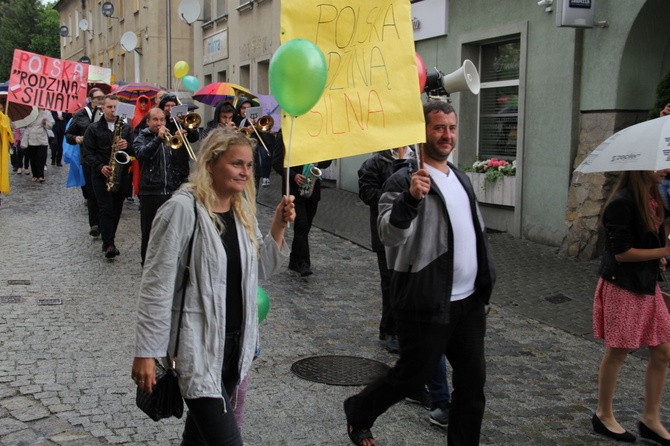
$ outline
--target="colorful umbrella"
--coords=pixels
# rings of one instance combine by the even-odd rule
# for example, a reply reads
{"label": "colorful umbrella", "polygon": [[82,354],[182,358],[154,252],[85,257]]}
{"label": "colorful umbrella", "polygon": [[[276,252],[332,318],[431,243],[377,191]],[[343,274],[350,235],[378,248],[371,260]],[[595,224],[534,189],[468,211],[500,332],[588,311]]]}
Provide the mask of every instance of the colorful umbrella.
{"label": "colorful umbrella", "polygon": [[193,99],[205,104],[212,106],[216,106],[221,101],[227,100],[231,102],[235,105],[238,98],[243,96],[252,100],[256,105],[260,105],[255,95],[247,89],[234,83],[220,82],[215,82],[201,88],[192,95]]}
{"label": "colorful umbrella", "polygon": [[134,104],[141,95],[147,96],[152,101],[155,99],[156,95],[161,89],[158,87],[145,83],[129,83],[124,85],[123,85],[112,91],[112,93],[118,95],[121,101]]}

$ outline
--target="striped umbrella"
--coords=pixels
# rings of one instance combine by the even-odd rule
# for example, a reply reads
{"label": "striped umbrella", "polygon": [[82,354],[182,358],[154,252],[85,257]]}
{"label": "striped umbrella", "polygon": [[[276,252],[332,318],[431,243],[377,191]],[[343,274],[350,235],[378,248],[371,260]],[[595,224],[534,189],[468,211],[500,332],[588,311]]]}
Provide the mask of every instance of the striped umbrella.
{"label": "striped umbrella", "polygon": [[252,100],[256,105],[260,105],[255,95],[247,89],[237,84],[225,82],[215,82],[201,88],[192,95],[193,99],[205,104],[212,106],[216,106],[221,101],[229,101],[235,105],[238,98],[241,97],[246,97]]}
{"label": "striped umbrella", "polygon": [[127,83],[127,84],[120,86],[112,91],[112,93],[118,96],[121,101],[134,104],[141,95],[147,96],[153,102],[156,96],[156,95],[162,88],[146,83]]}

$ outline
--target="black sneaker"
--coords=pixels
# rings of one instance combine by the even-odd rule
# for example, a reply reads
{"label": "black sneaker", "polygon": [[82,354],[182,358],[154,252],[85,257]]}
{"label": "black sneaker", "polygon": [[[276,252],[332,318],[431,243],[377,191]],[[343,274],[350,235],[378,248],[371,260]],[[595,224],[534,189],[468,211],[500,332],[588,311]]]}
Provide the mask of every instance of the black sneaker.
{"label": "black sneaker", "polygon": [[108,259],[112,259],[120,254],[119,250],[113,245],[110,245],[106,248],[105,253],[105,257]]}
{"label": "black sneaker", "polygon": [[311,271],[310,266],[305,263],[304,263],[300,265],[298,269],[301,277],[305,277],[313,274],[312,269]]}
{"label": "black sneaker", "polygon": [[409,402],[422,405],[425,409],[430,410],[431,404],[431,399],[430,395],[428,391],[424,386],[421,391],[413,395],[408,396],[404,399]]}
{"label": "black sneaker", "polygon": [[399,343],[397,335],[388,335],[387,333],[385,340],[385,349],[390,353],[395,354],[399,353]]}
{"label": "black sneaker", "polygon": [[92,226],[91,227],[89,233],[92,237],[98,237],[100,234],[99,227],[96,225]]}

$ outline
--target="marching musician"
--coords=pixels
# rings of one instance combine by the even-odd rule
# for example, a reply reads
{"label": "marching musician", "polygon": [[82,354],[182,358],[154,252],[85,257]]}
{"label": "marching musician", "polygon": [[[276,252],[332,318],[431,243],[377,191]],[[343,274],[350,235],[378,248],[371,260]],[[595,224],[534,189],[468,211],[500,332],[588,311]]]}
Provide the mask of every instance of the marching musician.
{"label": "marching musician", "polygon": [[135,155],[140,162],[141,168],[139,195],[140,200],[141,250],[141,263],[144,264],[152,223],[157,211],[188,178],[189,172],[189,159],[184,147],[176,149],[165,143],[167,135],[173,135],[166,125],[166,115],[162,109],[156,107],[149,110],[147,117],[147,127],[143,129],[135,139],[133,144]]}
{"label": "marching musician", "polygon": [[[166,126],[172,135],[176,135],[183,134],[190,144],[199,141],[199,133],[197,129],[178,128],[171,116],[171,109],[178,105],[178,98],[174,95],[169,93],[162,96],[158,107],[165,112],[166,122]],[[182,125],[182,118],[178,116],[173,117]],[[183,154],[188,158],[188,152]]]}
{"label": "marching musician", "polygon": [[235,112],[235,107],[230,103],[226,101],[219,101],[215,109],[213,119],[208,122],[206,127],[203,132],[202,139],[204,140],[209,133],[215,128],[220,127],[234,131],[238,130],[233,120]]}
{"label": "marching musician", "polygon": [[286,152],[281,128],[276,136],[276,141],[272,161],[272,168],[282,176],[282,190],[284,195],[291,195],[295,197],[294,202],[296,215],[293,228],[294,232],[288,268],[300,274],[301,278],[312,275],[309,241],[309,235],[321,195],[321,178],[311,178],[313,190],[309,196],[305,196],[300,192],[307,184],[309,178],[303,174],[311,169],[308,167],[315,167],[323,169],[330,167],[332,160],[321,161],[311,166],[293,166],[288,169],[289,191],[285,190],[286,185],[285,176],[287,172],[284,166],[285,152]]}
{"label": "marching musician", "polygon": [[[117,126],[116,107],[120,98],[113,94],[105,96],[102,108],[103,118],[89,126],[85,132],[83,141],[86,148],[86,161],[91,168],[91,180],[94,193],[98,203],[99,212],[98,223],[102,239],[102,248],[106,258],[112,259],[120,254],[115,243],[115,234],[122,211],[124,199],[128,188],[127,169],[128,165],[121,165],[112,160],[112,147],[114,143],[116,150],[126,152],[128,156],[134,156],[132,131],[129,124],[119,121]],[[108,180],[118,184],[118,190],[108,191]]]}

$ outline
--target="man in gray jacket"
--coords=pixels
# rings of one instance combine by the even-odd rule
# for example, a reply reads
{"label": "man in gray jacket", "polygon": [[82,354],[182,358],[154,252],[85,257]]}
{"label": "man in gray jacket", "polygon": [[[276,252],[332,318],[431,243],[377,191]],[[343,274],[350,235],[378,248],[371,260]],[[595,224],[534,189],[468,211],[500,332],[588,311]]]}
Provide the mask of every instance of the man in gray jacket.
{"label": "man in gray jacket", "polygon": [[391,298],[400,346],[400,359],[387,374],[373,382],[360,393],[347,399],[344,404],[350,440],[358,446],[375,446],[370,429],[377,418],[391,406],[422,387],[431,375],[441,355],[445,354],[453,369],[453,391],[448,426],[448,445],[478,445],[485,403],[484,391],[485,375],[484,340],[486,321],[485,312],[495,280],[495,272],[488,249],[484,225],[471,184],[466,176],[448,161],[457,140],[457,117],[454,109],[447,102],[433,101],[423,105],[426,124],[426,143],[421,153],[425,166],[414,172],[405,167],[386,180],[379,203],[378,229],[392,273]]}

